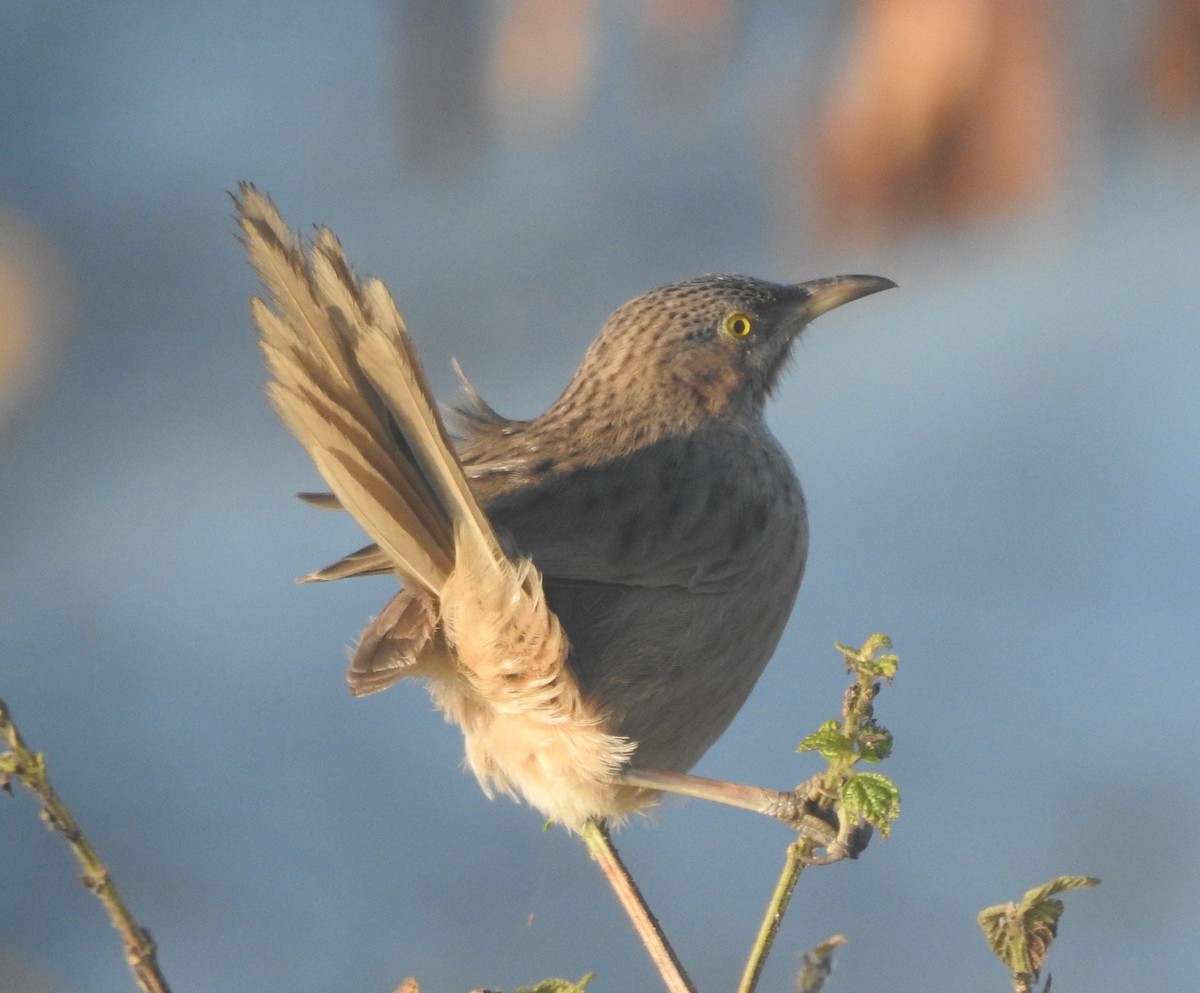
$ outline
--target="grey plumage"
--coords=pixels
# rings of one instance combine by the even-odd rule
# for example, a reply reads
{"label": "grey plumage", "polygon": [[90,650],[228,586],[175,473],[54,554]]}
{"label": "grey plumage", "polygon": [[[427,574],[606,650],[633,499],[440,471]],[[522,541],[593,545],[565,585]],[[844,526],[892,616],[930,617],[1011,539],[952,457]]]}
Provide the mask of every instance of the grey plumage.
{"label": "grey plumage", "polygon": [[380,283],[357,284],[333,236],[322,230],[307,257],[267,199],[243,184],[236,201],[250,256],[270,292],[274,308],[254,302],[272,375],[271,397],[334,491],[334,498],[307,495],[312,503],[348,508],[376,542],[306,579],[396,571],[404,587],[365,631],[348,674],[354,693],[374,692],[407,675],[426,679],[437,704],[463,728],[469,762],[484,786],[522,795],[552,818],[577,828],[589,817],[619,817],[654,800],[654,793],[620,783],[621,768],[686,771],[728,726],[774,651],[802,580],[808,540],[804,501],[789,460],[764,423],[763,409],[801,329],[818,313],[892,284],[874,277],[845,277],[788,286],[728,274],[708,276],[650,291],[614,312],[560,399],[538,418],[520,422],[497,415],[469,385],[457,415],[458,449],[441,423],[400,316]]}

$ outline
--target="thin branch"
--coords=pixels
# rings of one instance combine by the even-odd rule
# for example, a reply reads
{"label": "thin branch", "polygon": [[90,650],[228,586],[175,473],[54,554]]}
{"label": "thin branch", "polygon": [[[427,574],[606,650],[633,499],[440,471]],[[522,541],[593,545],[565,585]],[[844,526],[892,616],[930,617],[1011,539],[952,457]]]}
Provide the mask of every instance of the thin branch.
{"label": "thin branch", "polygon": [[784,866],[769,901],[736,993],[753,993],[756,987],[801,874],[811,859],[813,844],[802,837],[787,846]]}
{"label": "thin branch", "polygon": [[592,858],[599,864],[663,979],[669,993],[696,993],[657,921],[649,909],[635,882],[620,858],[604,826],[596,820],[588,820],[581,834]]}
{"label": "thin branch", "polygon": [[141,989],[147,993],[169,993],[169,987],[157,964],[155,944],[148,930],[139,926],[119,895],[108,871],[66,806],[50,784],[43,755],[29,751],[12,719],[6,704],[0,699],[0,735],[11,750],[0,754],[0,786],[9,791],[9,777],[15,777],[38,798],[41,804],[41,818],[52,830],[63,836],[83,868],[82,882],[101,902],[124,944],[127,962]]}
{"label": "thin branch", "polygon": [[[803,869],[808,865],[829,864],[847,858],[858,858],[875,825],[886,835],[892,820],[898,815],[899,795],[892,783],[874,774],[859,774],[853,804],[846,793],[854,778],[854,766],[861,761],[878,762],[891,752],[891,734],[874,721],[873,702],[882,679],[892,679],[898,661],[895,656],[877,654],[891,645],[886,635],[872,635],[859,650],[837,645],[854,680],[843,697],[843,711],[841,721],[829,721],[802,742],[799,750],[820,752],[828,761],[828,768],[797,787],[791,796],[795,809],[806,813],[806,821],[795,820],[802,833],[786,850],[785,864],[773,891],[736,993],[753,993]],[[836,814],[837,831],[818,814],[822,808]],[[817,825],[823,830],[809,831],[804,825]],[[816,856],[815,851],[824,848],[825,856]]]}

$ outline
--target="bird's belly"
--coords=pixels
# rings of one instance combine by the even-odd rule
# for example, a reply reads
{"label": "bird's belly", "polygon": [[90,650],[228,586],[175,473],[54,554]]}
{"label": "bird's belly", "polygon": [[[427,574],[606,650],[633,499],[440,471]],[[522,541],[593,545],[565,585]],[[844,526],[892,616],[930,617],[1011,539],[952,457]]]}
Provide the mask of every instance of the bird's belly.
{"label": "bird's belly", "polygon": [[793,606],[804,566],[798,535],[772,556],[741,589],[719,593],[694,593],[675,587],[652,589],[582,583],[547,583],[548,603],[562,621],[571,644],[570,664],[583,688],[609,715],[609,730],[638,743],[632,765],[648,768],[684,771],[690,768],[728,727],[773,654]]}

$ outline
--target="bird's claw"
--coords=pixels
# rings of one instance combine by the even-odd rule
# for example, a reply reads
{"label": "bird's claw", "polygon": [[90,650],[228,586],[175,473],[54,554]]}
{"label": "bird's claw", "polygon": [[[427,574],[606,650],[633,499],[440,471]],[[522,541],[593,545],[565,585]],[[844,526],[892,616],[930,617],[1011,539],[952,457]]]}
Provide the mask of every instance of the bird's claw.
{"label": "bird's claw", "polygon": [[800,861],[810,865],[830,864],[847,858],[855,859],[865,850],[873,832],[871,825],[850,817],[832,805],[833,798],[817,781],[809,780],[792,791],[776,794],[767,813],[796,830],[801,838],[810,843],[811,850],[823,850],[824,854],[800,854]]}

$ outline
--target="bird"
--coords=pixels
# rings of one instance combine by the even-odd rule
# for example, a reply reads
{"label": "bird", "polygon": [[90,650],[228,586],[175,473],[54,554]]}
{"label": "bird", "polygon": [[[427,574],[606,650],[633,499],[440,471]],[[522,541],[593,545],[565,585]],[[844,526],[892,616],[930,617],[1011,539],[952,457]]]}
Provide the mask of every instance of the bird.
{"label": "bird", "polygon": [[290,231],[270,199],[246,182],[233,196],[242,241],[267,293],[250,304],[271,378],[266,391],[286,425],[306,449],[332,492],[299,494],[311,505],[350,512],[372,543],[302,578],[310,583],[371,574],[395,574],[402,587],[364,629],[346,675],[354,695],[372,694],[402,680],[423,681],[440,711],[463,731],[466,762],[487,795],[508,794],[575,832],[589,821],[615,823],[654,804],[665,790],[755,805],[720,795],[723,785],[688,773],[733,720],[774,653],[801,585],[809,545],[805,499],[789,457],[765,424],[764,412],[804,328],[828,310],[896,285],[886,278],[851,274],[786,285],[729,273],[705,275],[649,290],[610,315],[562,395],[541,415],[524,421],[503,417],[463,378],[463,400],[443,419],[395,301],[380,280],[358,280],[334,234],[320,227],[310,243]]}

